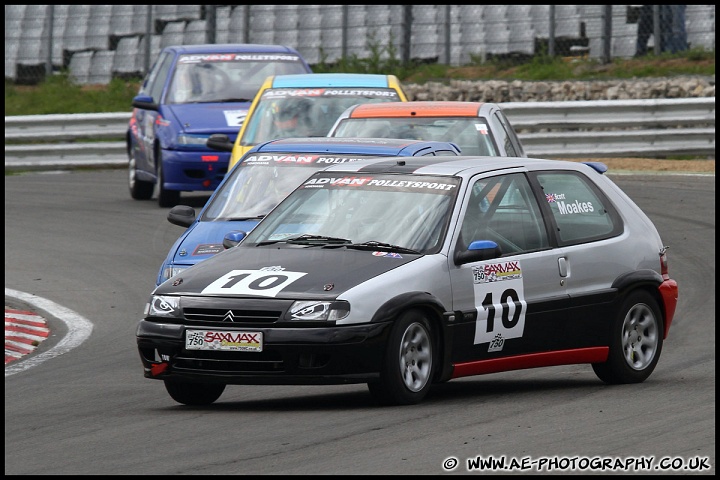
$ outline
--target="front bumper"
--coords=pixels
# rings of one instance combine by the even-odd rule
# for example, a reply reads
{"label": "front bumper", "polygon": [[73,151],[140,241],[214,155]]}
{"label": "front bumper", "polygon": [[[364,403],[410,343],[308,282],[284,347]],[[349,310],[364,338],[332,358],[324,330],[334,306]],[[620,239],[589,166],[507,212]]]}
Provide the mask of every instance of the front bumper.
{"label": "front bumper", "polygon": [[391,324],[390,322],[346,326],[290,328],[267,327],[257,328],[225,329],[262,332],[264,339],[263,352],[198,351],[185,349],[185,329],[194,327],[141,320],[137,330],[137,343],[146,378],[214,382],[229,384],[284,385],[337,384],[364,383],[378,379]]}
{"label": "front bumper", "polygon": [[223,179],[228,170],[230,154],[226,152],[208,151],[201,151],[163,150],[162,154],[164,185],[165,190],[194,191],[214,191]]}

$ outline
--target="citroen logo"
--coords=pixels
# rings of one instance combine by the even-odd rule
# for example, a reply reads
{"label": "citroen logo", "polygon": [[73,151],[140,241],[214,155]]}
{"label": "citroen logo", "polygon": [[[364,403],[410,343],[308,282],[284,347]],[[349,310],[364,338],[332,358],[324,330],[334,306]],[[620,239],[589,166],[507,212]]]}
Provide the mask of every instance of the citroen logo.
{"label": "citroen logo", "polygon": [[232,310],[228,310],[223,319],[223,321],[235,322],[234,321],[234,316]]}

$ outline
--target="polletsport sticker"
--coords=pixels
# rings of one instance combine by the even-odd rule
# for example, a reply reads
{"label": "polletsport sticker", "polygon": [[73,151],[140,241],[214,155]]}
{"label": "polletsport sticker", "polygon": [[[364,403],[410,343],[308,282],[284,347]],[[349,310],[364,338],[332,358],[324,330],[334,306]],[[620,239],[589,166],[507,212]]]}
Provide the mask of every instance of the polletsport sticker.
{"label": "polletsport sticker", "polygon": [[270,267],[269,269],[251,270],[232,270],[211,283],[201,291],[202,294],[213,294],[234,295],[239,294],[268,297],[276,297],[282,290],[307,274],[306,272],[293,272],[275,269],[278,267]]}
{"label": "polletsport sticker", "polygon": [[457,189],[458,184],[454,181],[451,183],[446,180],[438,181],[421,181],[399,178],[396,176],[385,176],[363,177],[356,176],[334,177],[313,177],[308,179],[300,188],[315,188],[332,187],[336,188],[353,187],[359,187],[364,186],[370,189],[381,190],[431,191],[434,193],[450,194]]}
{"label": "polletsport sticker", "polygon": [[524,295],[524,283],[520,261],[505,261],[503,262],[488,262],[472,268],[475,302],[478,314],[476,321],[474,344],[490,343],[488,351],[501,351],[506,339],[519,338],[523,336],[527,305]]}
{"label": "polletsport sticker", "polygon": [[368,89],[364,88],[360,89],[332,88],[299,88],[297,89],[268,89],[262,94],[262,98],[302,97],[317,97],[322,96],[345,97],[379,97],[394,98],[398,96],[396,91],[389,89]]}
{"label": "polletsport sticker", "polygon": [[242,163],[246,165],[251,164],[270,165],[268,164],[299,165],[327,164],[327,165],[347,163],[370,157],[368,156],[327,156],[323,154],[286,154],[278,153],[276,154],[258,154],[248,156]]}
{"label": "polletsport sticker", "polygon": [[178,59],[178,63],[183,64],[185,63],[190,64],[204,62],[226,62],[249,61],[255,62],[260,61],[279,61],[296,62],[301,61],[299,57],[293,55],[281,54],[245,53],[247,54],[229,53],[210,53],[206,54],[193,54],[181,55]]}

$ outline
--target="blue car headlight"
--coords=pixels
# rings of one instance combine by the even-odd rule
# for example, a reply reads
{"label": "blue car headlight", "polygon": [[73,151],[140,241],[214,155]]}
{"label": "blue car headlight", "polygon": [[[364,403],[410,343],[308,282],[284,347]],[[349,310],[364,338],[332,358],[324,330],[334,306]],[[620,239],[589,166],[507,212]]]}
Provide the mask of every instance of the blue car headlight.
{"label": "blue car headlight", "polygon": [[182,310],[180,307],[180,297],[153,295],[147,305],[144,312],[145,316],[172,318],[182,318]]}
{"label": "blue car headlight", "polygon": [[190,265],[170,265],[163,268],[162,280],[164,281],[170,278],[184,270],[190,267]]}
{"label": "blue car headlight", "polygon": [[209,135],[187,134],[179,134],[176,138],[176,148],[182,149],[199,150],[197,149],[207,150],[207,145],[206,145]]}
{"label": "blue car headlight", "polygon": [[297,301],[292,304],[286,316],[286,320],[299,321],[333,321],[340,320],[348,316],[350,312],[350,304],[346,301],[311,301]]}

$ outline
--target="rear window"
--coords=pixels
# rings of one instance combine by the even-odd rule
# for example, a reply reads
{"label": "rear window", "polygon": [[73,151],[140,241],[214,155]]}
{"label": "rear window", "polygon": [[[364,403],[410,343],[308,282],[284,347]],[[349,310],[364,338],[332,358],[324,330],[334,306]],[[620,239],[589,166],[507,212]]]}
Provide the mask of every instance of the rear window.
{"label": "rear window", "polygon": [[588,242],[618,235],[622,230],[621,218],[608,198],[588,179],[584,175],[574,172],[550,172],[537,174],[537,178],[544,192],[546,203],[551,212],[558,238],[558,242],[561,246]]}
{"label": "rear window", "polygon": [[332,136],[345,138],[350,137],[372,137],[410,139],[429,141],[442,141],[455,143],[461,150],[463,155],[482,155],[493,156],[498,155],[496,144],[486,119],[478,117],[455,117],[432,118],[425,117],[409,118],[348,118],[341,121]]}

